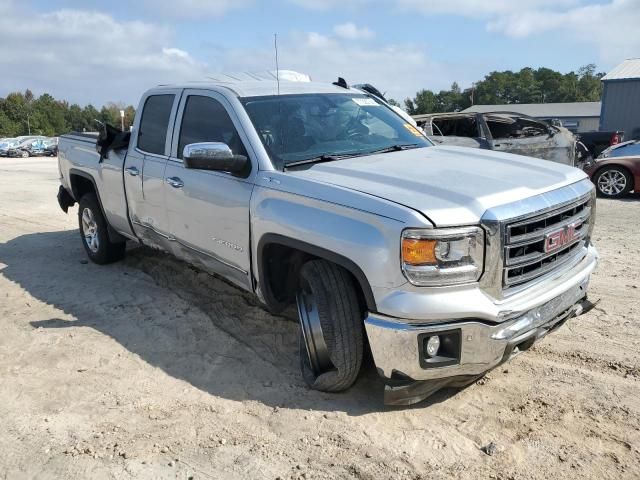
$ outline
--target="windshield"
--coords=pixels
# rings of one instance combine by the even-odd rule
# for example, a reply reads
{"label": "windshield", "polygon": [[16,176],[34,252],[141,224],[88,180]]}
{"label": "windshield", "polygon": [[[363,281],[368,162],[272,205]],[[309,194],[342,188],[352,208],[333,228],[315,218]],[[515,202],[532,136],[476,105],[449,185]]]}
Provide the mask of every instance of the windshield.
{"label": "windshield", "polygon": [[281,169],[289,164],[322,156],[365,155],[396,146],[427,147],[432,145],[418,130],[385,105],[365,95],[357,94],[303,94],[291,95],[256,97],[248,97],[241,100],[275,167]]}

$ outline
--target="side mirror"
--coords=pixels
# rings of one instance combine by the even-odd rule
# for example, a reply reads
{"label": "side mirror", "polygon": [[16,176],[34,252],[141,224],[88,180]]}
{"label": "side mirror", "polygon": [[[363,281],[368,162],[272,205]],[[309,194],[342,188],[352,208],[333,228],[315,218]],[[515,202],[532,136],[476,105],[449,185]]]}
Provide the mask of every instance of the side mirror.
{"label": "side mirror", "polygon": [[227,144],[220,142],[205,142],[186,145],[183,150],[183,159],[185,168],[228,172],[237,175],[241,175],[246,172],[249,166],[249,160],[246,156],[240,155],[234,155],[230,148]]}

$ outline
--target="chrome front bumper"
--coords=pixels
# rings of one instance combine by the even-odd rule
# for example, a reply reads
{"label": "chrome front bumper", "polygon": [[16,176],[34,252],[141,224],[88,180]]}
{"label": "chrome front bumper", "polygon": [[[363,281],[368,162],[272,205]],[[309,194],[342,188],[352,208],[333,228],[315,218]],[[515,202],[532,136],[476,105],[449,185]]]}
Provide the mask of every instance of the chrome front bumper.
{"label": "chrome front bumper", "polygon": [[[365,320],[366,330],[376,366],[380,374],[387,379],[404,379],[408,381],[418,381],[451,378],[468,378],[479,376],[514,356],[521,350],[525,349],[573,316],[581,314],[590,276],[597,263],[598,255],[594,248],[590,246],[588,254],[581,263],[565,275],[564,289],[551,299],[538,297],[530,299],[523,310],[522,298],[518,303],[518,308],[509,309],[508,302],[500,307],[510,314],[501,321],[499,317],[493,322],[471,318],[467,318],[425,323],[409,319],[403,320],[370,313]],[[457,360],[453,365],[425,367],[422,339],[433,333],[459,331],[459,352]]]}

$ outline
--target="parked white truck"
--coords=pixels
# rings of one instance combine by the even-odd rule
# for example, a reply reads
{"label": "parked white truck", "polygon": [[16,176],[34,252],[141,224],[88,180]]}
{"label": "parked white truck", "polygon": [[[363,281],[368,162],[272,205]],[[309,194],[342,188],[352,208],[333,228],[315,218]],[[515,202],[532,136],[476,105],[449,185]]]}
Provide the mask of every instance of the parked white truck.
{"label": "parked white truck", "polygon": [[162,249],[256,294],[270,311],[277,312],[296,302],[300,321],[300,360],[303,378],[314,389],[333,392],[348,389],[358,377],[365,348],[370,348],[378,371],[385,381],[386,404],[413,404],[445,386],[464,386],[522,351],[572,317],[585,311],[588,281],[598,261],[591,238],[595,215],[594,187],[583,172],[572,167],[516,155],[451,146],[433,146],[418,130],[373,96],[344,86],[280,81],[218,82],[155,87],[142,96],[131,135],[119,133],[101,137],[96,152],[96,138],[75,134],[61,136],[59,146],[60,188],[57,200],[65,211],[77,201],[80,235],[89,258],[100,265],[123,258],[127,240]]}

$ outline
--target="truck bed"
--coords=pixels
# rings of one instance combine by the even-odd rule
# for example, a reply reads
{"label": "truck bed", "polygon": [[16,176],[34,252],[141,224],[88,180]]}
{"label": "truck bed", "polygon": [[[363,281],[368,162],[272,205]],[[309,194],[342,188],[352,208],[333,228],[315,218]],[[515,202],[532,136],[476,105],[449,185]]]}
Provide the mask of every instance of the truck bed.
{"label": "truck bed", "polygon": [[135,238],[129,222],[127,204],[123,178],[123,168],[126,155],[126,150],[109,151],[108,156],[102,160],[96,149],[98,133],[82,133],[74,132],[60,136],[59,141],[59,150],[58,159],[62,185],[78,203],[83,192],[82,185],[91,182],[95,184],[95,192],[109,191],[110,195],[98,199],[110,226],[118,232],[131,238]]}

